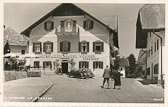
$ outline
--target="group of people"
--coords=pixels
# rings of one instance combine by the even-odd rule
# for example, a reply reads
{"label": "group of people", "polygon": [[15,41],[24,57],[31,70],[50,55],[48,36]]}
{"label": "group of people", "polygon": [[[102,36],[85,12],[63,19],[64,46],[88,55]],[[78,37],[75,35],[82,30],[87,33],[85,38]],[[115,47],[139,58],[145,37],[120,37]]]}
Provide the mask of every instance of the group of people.
{"label": "group of people", "polygon": [[100,87],[104,88],[105,82],[107,81],[108,88],[106,89],[110,89],[109,86],[110,85],[109,81],[110,77],[112,79],[114,79],[114,85],[113,89],[116,89],[116,86],[119,86],[118,90],[119,88],[120,90],[121,82],[121,78],[120,80],[121,75],[119,71],[118,72],[118,67],[116,67],[116,68],[112,70],[107,67],[109,66],[106,66],[106,68],[104,70],[103,76],[104,80],[103,81],[103,85]]}

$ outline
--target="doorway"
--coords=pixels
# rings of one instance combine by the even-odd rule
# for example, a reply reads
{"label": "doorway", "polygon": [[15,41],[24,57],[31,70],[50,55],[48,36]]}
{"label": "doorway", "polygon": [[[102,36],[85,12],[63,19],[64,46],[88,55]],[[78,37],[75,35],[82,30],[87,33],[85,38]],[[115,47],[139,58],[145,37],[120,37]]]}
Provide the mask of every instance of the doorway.
{"label": "doorway", "polygon": [[68,62],[62,62],[62,72],[64,73],[68,73]]}

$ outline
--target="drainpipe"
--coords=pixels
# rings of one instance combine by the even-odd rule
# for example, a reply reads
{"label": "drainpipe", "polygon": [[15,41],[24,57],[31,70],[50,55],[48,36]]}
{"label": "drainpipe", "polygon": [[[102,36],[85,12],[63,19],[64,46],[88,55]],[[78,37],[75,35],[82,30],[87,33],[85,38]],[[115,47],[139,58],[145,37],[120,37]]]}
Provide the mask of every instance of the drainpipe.
{"label": "drainpipe", "polygon": [[154,34],[158,37],[160,38],[161,48],[161,86],[163,81],[162,66],[162,40],[163,38],[159,35],[154,32],[154,31],[153,29],[153,34]]}

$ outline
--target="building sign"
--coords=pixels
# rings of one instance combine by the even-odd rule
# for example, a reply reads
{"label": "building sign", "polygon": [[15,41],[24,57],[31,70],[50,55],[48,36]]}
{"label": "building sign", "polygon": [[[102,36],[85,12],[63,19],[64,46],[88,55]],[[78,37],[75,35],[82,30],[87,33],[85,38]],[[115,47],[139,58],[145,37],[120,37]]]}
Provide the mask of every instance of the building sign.
{"label": "building sign", "polygon": [[39,55],[38,58],[63,58],[61,59],[65,58],[69,58],[67,59],[72,58],[83,58],[83,60],[99,60],[99,58],[96,58],[95,55],[67,55],[64,54],[60,55]]}

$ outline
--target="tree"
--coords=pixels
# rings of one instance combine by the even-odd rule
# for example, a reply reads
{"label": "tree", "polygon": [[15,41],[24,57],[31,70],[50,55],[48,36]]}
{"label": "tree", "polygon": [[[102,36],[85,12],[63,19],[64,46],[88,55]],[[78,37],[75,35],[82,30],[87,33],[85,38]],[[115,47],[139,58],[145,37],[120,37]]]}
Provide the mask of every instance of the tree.
{"label": "tree", "polygon": [[136,64],[136,59],[133,54],[130,54],[128,58],[127,58],[129,61],[130,66],[129,67],[130,74],[135,74]]}
{"label": "tree", "polygon": [[142,77],[143,75],[143,67],[141,65],[137,64],[136,66],[135,75],[137,77]]}

